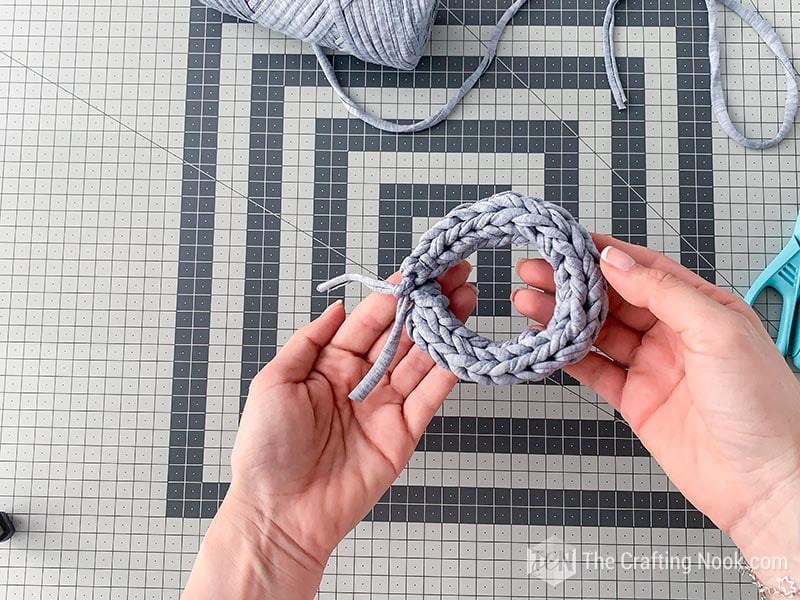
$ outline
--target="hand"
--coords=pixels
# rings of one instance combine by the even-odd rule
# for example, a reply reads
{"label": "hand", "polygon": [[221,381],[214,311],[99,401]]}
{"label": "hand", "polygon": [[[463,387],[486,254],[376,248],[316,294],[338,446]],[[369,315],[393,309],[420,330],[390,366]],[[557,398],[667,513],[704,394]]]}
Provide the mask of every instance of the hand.
{"label": "hand", "polygon": [[[682,493],[749,554],[780,549],[793,552],[800,549],[800,511],[797,507],[800,489],[800,384],[778,351],[754,311],[739,298],[715,286],[657,252],[598,235],[593,238],[602,252],[601,268],[610,286],[610,314],[595,344],[607,357],[595,352],[565,371],[598,393],[621,414]],[[547,323],[554,309],[553,271],[544,260],[524,260],[517,265],[520,277],[535,289],[518,289],[511,295],[516,310],[541,323]],[[792,574],[800,580],[800,563]],[[774,538],[781,536],[785,539],[776,546]]]}
{"label": "hand", "polygon": [[[341,303],[334,303],[318,318],[295,333],[273,360],[252,380],[232,455],[232,484],[207,536],[183,598],[310,598],[315,594],[325,563],[333,548],[370,510],[408,462],[427,425],[457,381],[453,374],[439,367],[404,334],[390,371],[362,404],[347,397],[380,353],[395,316],[396,298],[373,293],[347,317]],[[476,289],[465,281],[472,267],[463,261],[438,279],[454,313],[464,321],[476,305]],[[233,584],[239,579],[249,580],[247,591]]]}

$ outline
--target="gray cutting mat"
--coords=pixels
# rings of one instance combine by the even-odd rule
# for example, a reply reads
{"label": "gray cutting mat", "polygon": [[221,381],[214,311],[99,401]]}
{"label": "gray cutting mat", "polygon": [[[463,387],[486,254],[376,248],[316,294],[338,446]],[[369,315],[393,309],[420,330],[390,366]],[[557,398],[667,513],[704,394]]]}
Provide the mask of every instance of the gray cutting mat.
{"label": "gray cutting mat", "polygon": [[[12,513],[20,531],[10,544],[0,545],[0,596],[7,598],[178,598],[200,540],[229,482],[229,455],[248,380],[297,327],[322,310],[330,300],[313,291],[317,283],[346,269],[388,275],[430,223],[456,204],[508,188],[562,202],[589,227],[661,249],[714,281],[741,293],[789,235],[797,212],[798,148],[795,135],[774,151],[745,153],[722,135],[709,109],[706,17],[702,0],[631,0],[618,9],[617,49],[631,107],[624,113],[613,109],[600,58],[603,0],[534,0],[511,22],[495,65],[450,120],[431,131],[409,136],[383,134],[349,118],[323,79],[307,46],[183,0],[68,1],[30,4],[0,0],[0,479],[0,509]],[[528,550],[548,538],[600,555],[732,556],[731,544],[679,494],[621,421],[588,390],[560,377],[541,385],[489,388],[460,383],[432,423],[410,465],[365,521],[342,543],[330,560],[319,597],[755,598],[754,589],[730,569],[600,569],[586,564],[557,588],[529,573]],[[339,56],[335,63],[344,83],[375,112],[390,118],[425,117],[473,67],[501,11],[490,1],[447,0],[435,28],[430,53],[415,73],[398,73]],[[750,135],[769,135],[781,116],[783,83],[774,61],[735,17],[723,12],[726,84],[733,114]],[[474,274],[482,295],[472,326],[501,339],[526,326],[507,300],[515,282],[511,267],[524,250],[479,251]],[[800,12],[787,0],[758,0],[758,8],[777,26],[792,56],[800,57]],[[363,295],[355,286],[344,292],[349,308]]]}

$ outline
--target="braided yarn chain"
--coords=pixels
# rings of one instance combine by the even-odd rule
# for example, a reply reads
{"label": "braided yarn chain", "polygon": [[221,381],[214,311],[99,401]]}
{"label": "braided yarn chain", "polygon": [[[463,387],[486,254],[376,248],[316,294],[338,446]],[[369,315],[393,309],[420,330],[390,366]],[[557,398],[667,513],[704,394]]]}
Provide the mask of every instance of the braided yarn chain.
{"label": "braided yarn chain", "polygon": [[[508,384],[540,381],[559,369],[579,361],[590,351],[607,314],[608,300],[605,282],[600,269],[598,252],[588,232],[568,211],[552,203],[508,191],[456,208],[424,234],[415,250],[400,265],[401,282],[394,284],[356,274],[346,274],[319,285],[321,293],[350,281],[357,281],[378,292],[395,295],[398,299],[395,322],[384,349],[369,372],[349,396],[361,402],[380,381],[396,353],[404,324],[411,339],[440,365],[454,373],[462,380],[485,384]],[[499,343],[473,332],[448,309],[449,301],[436,281],[446,270],[479,249],[534,244],[553,268],[556,289],[554,315],[543,331],[527,329],[514,339]]]}

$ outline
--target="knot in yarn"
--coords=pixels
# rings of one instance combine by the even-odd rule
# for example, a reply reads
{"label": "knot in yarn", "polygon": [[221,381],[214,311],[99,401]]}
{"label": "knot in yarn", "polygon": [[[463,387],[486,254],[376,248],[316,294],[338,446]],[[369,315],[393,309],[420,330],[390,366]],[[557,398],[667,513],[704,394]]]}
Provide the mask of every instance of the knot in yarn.
{"label": "knot in yarn", "polygon": [[[581,360],[592,348],[608,311],[607,290],[599,265],[599,254],[589,234],[568,211],[554,204],[508,191],[473,203],[457,207],[423,235],[417,247],[400,265],[401,282],[394,284],[356,274],[346,274],[319,285],[318,291],[326,291],[349,281],[358,281],[379,292],[395,295],[398,299],[395,321],[385,347],[369,372],[350,395],[351,399],[361,401],[371,392],[386,372],[397,350],[403,325],[412,340],[441,366],[456,374],[462,380],[485,384],[505,384],[540,381],[559,369]],[[543,331],[527,329],[514,339],[499,343],[473,332],[452,313],[436,279],[449,268],[479,249],[533,243],[553,268],[556,287],[554,315]]]}

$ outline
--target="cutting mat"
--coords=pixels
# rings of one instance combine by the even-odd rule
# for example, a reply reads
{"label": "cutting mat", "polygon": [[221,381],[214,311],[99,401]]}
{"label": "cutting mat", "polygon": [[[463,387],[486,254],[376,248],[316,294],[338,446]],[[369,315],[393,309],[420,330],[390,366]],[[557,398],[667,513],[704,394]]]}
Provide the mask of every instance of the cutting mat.
{"label": "cutting mat", "polygon": [[[490,70],[451,118],[430,131],[409,135],[384,134],[349,117],[330,91],[307,46],[184,0],[48,1],[34,5],[1,0],[0,66],[0,509],[12,514],[20,532],[0,549],[0,598],[178,598],[205,530],[228,486],[230,451],[249,380],[296,328],[321,311],[331,299],[313,291],[316,284],[347,269],[387,276],[433,221],[457,204],[509,188],[562,203],[590,228],[662,250],[716,283],[741,293],[791,231],[797,211],[797,134],[772,151],[746,153],[727,139],[713,120],[708,90],[707,19],[702,0],[631,0],[618,9],[617,50],[631,108],[621,113],[611,105],[600,49],[603,0],[533,0],[512,21]],[[560,375],[542,384],[512,387],[459,384],[430,426],[408,467],[365,520],[340,544],[327,566],[319,598],[755,598],[754,589],[732,569],[637,568],[604,570],[586,563],[557,587],[530,573],[529,551],[547,539],[602,556],[733,557],[731,542],[681,496],[616,414],[587,389]],[[503,7],[487,0],[445,0],[426,57],[414,73],[399,73],[340,55],[333,61],[343,83],[374,112],[388,118],[420,118],[439,105],[475,65]],[[782,77],[773,59],[736,17],[723,13],[723,63],[732,113],[750,135],[770,135],[782,115]],[[512,266],[527,250],[504,249],[478,252],[472,277],[480,287],[480,302],[470,324],[480,332],[503,340],[526,325],[507,299],[516,282]],[[792,56],[800,56],[800,12],[787,0],[758,0],[758,9],[777,27]],[[341,291],[349,309],[363,296],[360,289]]]}

